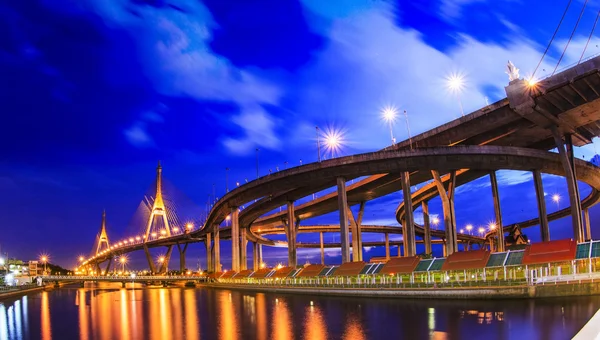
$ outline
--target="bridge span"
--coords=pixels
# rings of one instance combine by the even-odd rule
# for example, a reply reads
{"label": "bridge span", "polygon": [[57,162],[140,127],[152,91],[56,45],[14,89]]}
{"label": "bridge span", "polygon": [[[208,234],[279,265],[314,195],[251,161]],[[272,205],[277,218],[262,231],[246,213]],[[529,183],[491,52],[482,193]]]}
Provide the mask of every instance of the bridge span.
{"label": "bridge span", "polygon": [[[342,157],[295,167],[264,176],[231,190],[216,202],[203,225],[198,228],[186,228],[178,234],[168,227],[166,210],[159,191],[151,209],[151,214],[145,234],[100,250],[82,264],[95,266],[125,252],[144,250],[152,272],[164,272],[165,264],[157,271],[148,251],[152,247],[167,246],[167,263],[174,246],[179,248],[181,259],[185,260],[185,250],[190,242],[205,242],[210,271],[219,271],[221,267],[219,241],[226,237],[232,239],[232,269],[238,271],[246,268],[248,242],[254,242],[255,268],[261,261],[261,245],[288,246],[288,265],[297,266],[297,234],[307,229],[300,225],[301,221],[335,211],[339,212],[340,224],[327,232],[340,232],[343,262],[362,260],[362,232],[368,229],[362,222],[365,206],[371,200],[401,190],[404,195],[395,212],[403,238],[404,256],[416,255],[416,237],[421,236],[427,253],[431,252],[432,236],[444,244],[444,253],[449,255],[459,250],[458,242],[489,242],[489,247],[504,251],[504,235],[512,226],[503,225],[495,171],[508,170],[531,171],[534,179],[539,218],[517,224],[526,227],[539,225],[543,241],[550,240],[548,221],[570,215],[573,228],[573,238],[579,243],[591,237],[588,209],[600,200],[600,173],[595,166],[574,157],[573,147],[587,144],[600,134],[600,56],[533,84],[522,79],[511,81],[506,88],[506,98],[453,121],[376,152]],[[497,228],[480,238],[457,232],[454,199],[456,187],[489,175],[491,180]],[[549,215],[546,211],[543,186],[541,180],[542,173],[564,176],[569,194],[570,207]],[[431,230],[427,202],[438,195],[442,199],[444,231]],[[295,205],[296,200],[334,186],[336,191],[303,204]],[[163,218],[167,235],[158,235],[151,230],[153,218]],[[270,240],[262,236],[275,231],[286,233],[287,243]],[[590,194],[581,200],[577,181],[587,183],[592,189]],[[423,208],[425,218],[423,226],[414,223],[413,210]],[[160,188],[161,169],[159,165],[156,188]],[[359,205],[359,212],[355,217],[351,205]],[[286,211],[268,213],[282,206],[286,206]],[[411,187],[417,184],[425,184],[413,193]],[[227,228],[221,227],[226,220],[232,225]],[[367,176],[348,185],[348,181]],[[386,236],[392,231],[380,229]],[[313,227],[312,232],[322,232]]]}

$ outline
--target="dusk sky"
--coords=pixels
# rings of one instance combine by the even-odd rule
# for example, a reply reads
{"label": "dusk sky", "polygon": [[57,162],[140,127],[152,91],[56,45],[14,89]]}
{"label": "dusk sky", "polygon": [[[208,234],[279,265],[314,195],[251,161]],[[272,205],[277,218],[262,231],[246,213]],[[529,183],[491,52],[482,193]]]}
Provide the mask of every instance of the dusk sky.
{"label": "dusk sky", "polygon": [[[541,58],[568,1],[470,0],[405,1],[357,0],[331,1],[113,0],[0,0],[0,163],[0,251],[27,260],[48,252],[52,262],[73,267],[79,254],[89,254],[100,225],[102,210],[107,212],[109,237],[114,241],[139,229],[134,214],[144,195],[153,184],[157,160],[161,160],[165,176],[183,220],[199,220],[215,182],[217,197],[225,192],[227,167],[230,188],[256,177],[256,151],[259,147],[259,174],[317,161],[316,127],[343,132],[344,146],[337,156],[380,150],[390,144],[389,128],[381,118],[381,110],[389,104],[407,112],[411,133],[415,135],[461,116],[458,98],[447,90],[446,77],[456,73],[464,74],[466,85],[459,97],[467,113],[504,98],[509,79],[504,70],[509,59],[521,70],[521,76],[530,75]],[[499,175],[501,200],[505,224],[533,218],[537,213],[531,173],[500,171]],[[470,223],[481,226],[494,219],[488,176],[459,188],[456,205],[458,228]],[[549,75],[555,67],[584,2],[575,0],[535,77]],[[558,69],[578,62],[600,6],[600,2],[588,3],[578,29]],[[394,214],[401,195],[397,193],[367,203],[364,224],[397,225]],[[558,205],[548,199],[549,213],[568,204],[564,178],[544,176],[545,192],[563,196]],[[551,238],[572,237],[569,217],[550,224]],[[204,246],[198,243],[187,253],[190,266],[195,267],[199,257],[205,269]],[[600,143],[577,149],[577,156],[588,160],[598,153]],[[392,128],[398,141],[407,139],[406,122],[401,118]],[[600,39],[596,33],[589,42],[585,57],[600,54]],[[318,259],[318,250],[298,250],[298,263]],[[285,262],[287,251],[265,249],[265,258]],[[600,208],[591,209],[593,235],[599,237]],[[338,222],[336,213],[302,222],[313,224]],[[231,253],[224,240],[222,263],[228,269]],[[440,199],[432,200],[431,214],[441,214]],[[525,230],[533,242],[539,240],[538,229]],[[299,241],[317,241],[318,237],[300,234]],[[383,235],[365,235],[365,240],[383,240]],[[368,249],[367,254],[384,254],[382,249]],[[331,250],[327,258],[339,257],[339,250]],[[590,188],[582,184],[581,195],[587,195]],[[142,268],[141,252],[134,256]],[[418,209],[414,218],[423,219]]]}

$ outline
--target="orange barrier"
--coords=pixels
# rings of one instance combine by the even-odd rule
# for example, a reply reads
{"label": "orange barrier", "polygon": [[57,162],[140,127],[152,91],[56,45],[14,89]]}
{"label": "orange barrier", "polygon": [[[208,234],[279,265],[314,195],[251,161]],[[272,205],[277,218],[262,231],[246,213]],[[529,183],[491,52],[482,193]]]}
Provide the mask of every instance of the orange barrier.
{"label": "orange barrier", "polygon": [[399,257],[392,258],[387,262],[379,272],[379,274],[400,274],[413,273],[420,261],[420,257],[414,256],[412,257],[403,257],[397,258]]}
{"label": "orange barrier", "polygon": [[302,269],[302,271],[295,277],[317,277],[318,275],[325,267],[324,265],[316,264],[312,264]]}
{"label": "orange barrier", "polygon": [[262,268],[264,269],[260,269],[253,274],[252,277],[253,278],[266,278],[269,273],[274,269],[270,268]]}
{"label": "orange barrier", "polygon": [[344,263],[339,267],[337,269],[333,274],[333,276],[354,276],[359,275],[362,270],[365,266],[365,262],[359,261],[361,262],[350,262]]}
{"label": "orange barrier", "polygon": [[238,273],[232,270],[230,271],[228,271],[224,273],[223,274],[220,278],[224,279],[228,278],[232,278]]}
{"label": "orange barrier", "polygon": [[253,272],[253,270],[246,269],[248,270],[243,270],[238,273],[235,277],[236,279],[239,278],[246,278],[250,276]]}
{"label": "orange barrier", "polygon": [[536,264],[558,262],[570,261],[575,259],[577,247],[577,242],[573,240],[568,239],[564,240],[559,240],[530,244],[525,250],[522,263],[527,265],[532,264]]}
{"label": "orange barrier", "polygon": [[442,271],[455,270],[477,269],[481,269],[485,267],[488,261],[491,254],[490,250],[474,250],[476,251],[456,252],[448,256],[441,269]]}

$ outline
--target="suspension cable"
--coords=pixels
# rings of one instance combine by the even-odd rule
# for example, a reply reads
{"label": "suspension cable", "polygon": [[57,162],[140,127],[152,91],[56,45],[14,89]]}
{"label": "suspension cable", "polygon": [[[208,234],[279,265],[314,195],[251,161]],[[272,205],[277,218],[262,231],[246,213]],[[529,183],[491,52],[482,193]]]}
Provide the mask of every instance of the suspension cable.
{"label": "suspension cable", "polygon": [[565,17],[572,2],[572,0],[569,0],[569,1],[557,26],[552,36],[550,41],[547,46],[540,60],[533,73],[531,78],[533,79],[534,78],[536,73],[542,62],[550,47],[557,34],[560,27]]}
{"label": "suspension cable", "polygon": [[570,36],[557,63],[553,72],[552,73],[553,76],[554,74],[558,68],[559,65],[562,60],[571,41],[577,28],[585,9],[588,2],[588,0],[585,0],[584,4],[578,18]]}
{"label": "suspension cable", "polygon": [[587,49],[589,43],[593,34],[597,23],[600,16],[600,10],[599,10],[594,23],[591,31],[585,46],[580,58],[578,62],[578,64],[581,62]]}

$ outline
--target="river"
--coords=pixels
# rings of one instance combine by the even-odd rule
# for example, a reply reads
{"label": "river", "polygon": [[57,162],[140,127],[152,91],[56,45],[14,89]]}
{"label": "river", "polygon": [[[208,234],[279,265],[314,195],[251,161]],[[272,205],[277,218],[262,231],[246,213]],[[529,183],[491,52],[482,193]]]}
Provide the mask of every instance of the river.
{"label": "river", "polygon": [[110,285],[97,287],[65,287],[51,291],[36,292],[25,296],[0,300],[0,339],[7,339],[222,339],[230,340],[239,339],[421,339],[518,339],[523,340],[546,339],[570,339],[600,307],[600,296],[562,299],[485,301],[376,299],[259,293],[205,288],[122,288]]}

